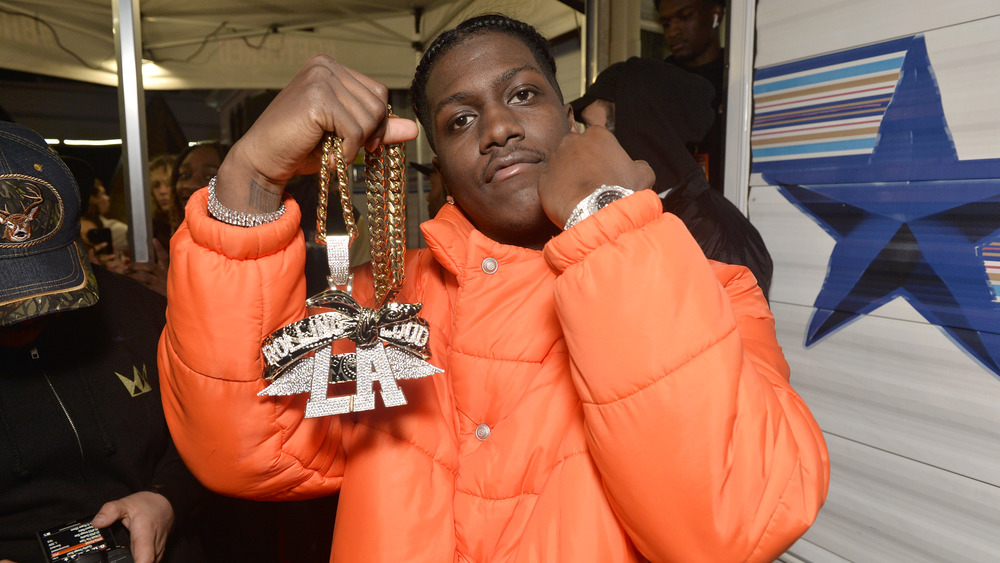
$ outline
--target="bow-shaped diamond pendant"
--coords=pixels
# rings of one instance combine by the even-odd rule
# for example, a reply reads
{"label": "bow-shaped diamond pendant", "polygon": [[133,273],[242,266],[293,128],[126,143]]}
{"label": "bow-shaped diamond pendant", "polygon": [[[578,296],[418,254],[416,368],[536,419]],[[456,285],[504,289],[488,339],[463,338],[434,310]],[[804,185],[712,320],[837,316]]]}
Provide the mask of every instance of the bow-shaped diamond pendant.
{"label": "bow-shaped diamond pendant", "polygon": [[[258,395],[288,395],[310,392],[305,414],[307,418],[370,410],[375,408],[374,382],[379,381],[383,403],[388,407],[404,405],[407,401],[396,381],[423,377],[444,371],[427,362],[429,331],[425,320],[416,316],[422,305],[390,302],[376,310],[362,307],[348,294],[337,289],[328,289],[306,301],[309,308],[324,308],[332,311],[308,317],[274,332],[265,339],[262,349],[267,365],[265,377],[274,382]],[[327,397],[328,384],[356,380],[356,394],[348,396]],[[344,337],[356,343],[356,353],[332,355],[332,342]]]}
{"label": "bow-shaped diamond pendant", "polygon": [[[264,378],[273,382],[258,395],[282,396],[310,392],[305,414],[307,418],[375,409],[374,382],[379,381],[383,402],[387,407],[405,405],[406,399],[396,380],[424,377],[444,371],[427,362],[429,332],[427,321],[417,316],[422,305],[388,302],[402,286],[404,278],[405,230],[404,150],[401,144],[382,147],[366,156],[366,196],[368,205],[376,302],[381,306],[373,310],[361,306],[350,296],[353,280],[349,263],[350,242],[359,234],[354,219],[342,140],[329,133],[323,139],[316,241],[326,245],[330,288],[307,300],[306,307],[329,310],[291,324],[269,335],[261,347],[267,365]],[[333,160],[347,235],[336,234],[327,229],[326,219],[331,158]],[[356,381],[356,394],[348,396],[326,397],[330,383]],[[345,337],[356,344],[356,353],[332,355],[332,343]]]}

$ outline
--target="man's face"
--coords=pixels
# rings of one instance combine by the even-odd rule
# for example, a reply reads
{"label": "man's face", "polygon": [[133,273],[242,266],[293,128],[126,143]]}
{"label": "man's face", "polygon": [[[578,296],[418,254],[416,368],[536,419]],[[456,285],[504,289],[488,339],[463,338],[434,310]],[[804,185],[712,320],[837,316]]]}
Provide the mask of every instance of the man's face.
{"label": "man's face", "polygon": [[664,29],[664,39],[672,54],[677,61],[690,66],[697,66],[714,60],[714,53],[717,41],[717,29],[712,27],[716,16],[721,20],[723,7],[711,5],[704,0],[660,0],[660,21]]}
{"label": "man's face", "polygon": [[187,202],[196,191],[208,185],[211,178],[217,175],[221,160],[217,151],[212,146],[201,146],[191,151],[184,159],[178,169],[178,176],[175,188],[182,208],[186,206]]}
{"label": "man's face", "polygon": [[562,104],[556,91],[546,78],[530,49],[519,40],[504,34],[489,32],[472,36],[443,55],[429,75],[427,90],[436,154],[435,163],[449,192],[474,225],[487,236],[501,243],[534,248],[539,248],[559,230],[544,213],[537,192],[538,180],[551,154],[565,135],[576,129],[570,109]]}

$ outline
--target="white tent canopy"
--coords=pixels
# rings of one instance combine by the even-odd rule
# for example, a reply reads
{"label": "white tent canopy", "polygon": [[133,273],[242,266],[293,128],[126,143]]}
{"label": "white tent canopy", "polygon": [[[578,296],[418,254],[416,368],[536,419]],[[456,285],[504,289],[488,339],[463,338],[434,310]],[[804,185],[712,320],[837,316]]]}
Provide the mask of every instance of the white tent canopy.
{"label": "white tent canopy", "polygon": [[[114,0],[0,0],[0,67],[119,87],[126,176],[134,259],[146,262],[149,242],[144,111],[142,89],[281,89],[310,56],[324,53],[392,88],[408,88],[422,48],[440,32],[469,16],[489,12],[500,12],[533,24],[544,36],[555,37],[580,28],[584,16],[556,0],[142,0],[120,1],[123,37],[116,39]],[[122,47],[125,83],[119,85],[117,45]],[[130,68],[138,65],[137,49],[142,54],[141,83]]]}
{"label": "white tent canopy", "polygon": [[[393,88],[407,88],[419,56],[418,50],[440,32],[472,14],[500,11],[535,25],[544,36],[555,37],[582,26],[584,16],[555,0],[326,0],[140,0],[144,89],[275,89],[283,87],[309,57],[323,52]],[[118,84],[111,0],[0,0],[0,67],[108,85]]]}

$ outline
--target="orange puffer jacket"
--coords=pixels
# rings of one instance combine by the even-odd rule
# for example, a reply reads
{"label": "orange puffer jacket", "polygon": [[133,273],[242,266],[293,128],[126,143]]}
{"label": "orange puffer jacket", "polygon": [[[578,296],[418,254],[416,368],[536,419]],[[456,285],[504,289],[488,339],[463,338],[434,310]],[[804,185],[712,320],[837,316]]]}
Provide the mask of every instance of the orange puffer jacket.
{"label": "orange puffer jacket", "polygon": [[[400,561],[607,562],[643,560],[689,562],[771,561],[808,528],[824,500],[828,483],[828,459],[821,432],[806,406],[788,384],[788,368],[776,340],[771,312],[748,269],[708,262],[677,217],[662,213],[657,195],[646,190],[615,203],[550,241],[542,252],[497,244],[477,231],[453,205],[423,227],[430,249],[407,254],[407,281],[396,301],[420,303],[431,328],[431,361],[445,373],[399,383],[409,404],[326,418],[303,419],[305,396],[263,397],[261,342],[267,334],[304,316],[304,244],[294,201],[280,221],[246,230],[209,219],[204,189],[190,200],[186,222],[172,240],[167,326],[159,346],[165,414],[178,447],[192,471],[209,487],[222,493],[257,499],[303,498],[340,492],[331,560],[378,562]],[[371,304],[371,275],[360,271],[354,285],[360,302]],[[488,438],[476,438],[480,425],[488,427]],[[496,260],[496,269],[482,267],[488,257]]]}

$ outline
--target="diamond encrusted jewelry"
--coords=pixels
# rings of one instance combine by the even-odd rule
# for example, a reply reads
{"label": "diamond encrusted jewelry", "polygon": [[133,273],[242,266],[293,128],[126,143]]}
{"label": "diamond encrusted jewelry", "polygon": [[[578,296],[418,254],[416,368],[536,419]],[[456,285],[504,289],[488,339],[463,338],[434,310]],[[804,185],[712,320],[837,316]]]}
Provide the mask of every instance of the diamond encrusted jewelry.
{"label": "diamond encrusted jewelry", "polygon": [[245,227],[253,227],[273,222],[282,216],[286,208],[283,202],[277,210],[271,212],[259,214],[252,214],[231,210],[218,201],[216,194],[216,177],[212,177],[208,186],[209,193],[208,204],[208,211],[213,218],[231,225]]}
{"label": "diamond encrusted jewelry", "polygon": [[634,193],[632,190],[618,186],[606,185],[602,185],[578,203],[572,211],[563,228],[564,230],[568,230],[578,223],[611,203]]}
{"label": "diamond encrusted jewelry", "polygon": [[[426,321],[417,315],[422,305],[390,302],[404,282],[405,226],[404,156],[403,145],[381,146],[366,155],[366,194],[371,241],[376,309],[360,306],[351,295],[353,280],[349,267],[349,247],[358,234],[354,218],[342,139],[329,133],[323,139],[316,241],[326,246],[330,272],[328,289],[306,300],[307,307],[325,311],[274,331],[265,340],[261,349],[267,365],[264,378],[273,382],[258,395],[289,395],[310,392],[305,412],[307,418],[375,409],[374,383],[378,381],[383,403],[388,407],[404,405],[408,402],[396,381],[429,376],[443,371],[429,363],[429,329]],[[332,156],[347,235],[329,233],[326,224]],[[355,381],[355,395],[327,397],[329,384]],[[347,338],[355,343],[356,352],[332,355],[332,342]]]}

